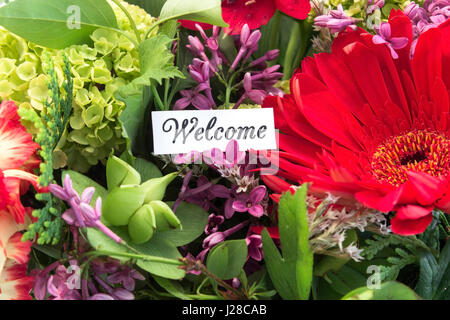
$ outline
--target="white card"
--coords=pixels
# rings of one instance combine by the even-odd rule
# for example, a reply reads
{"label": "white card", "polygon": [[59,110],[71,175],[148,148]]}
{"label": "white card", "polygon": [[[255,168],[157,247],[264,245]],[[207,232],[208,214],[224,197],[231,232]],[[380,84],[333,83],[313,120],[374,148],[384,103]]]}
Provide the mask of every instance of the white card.
{"label": "white card", "polygon": [[165,154],[174,154],[187,153],[191,151],[197,151],[202,152],[213,148],[217,148],[224,151],[230,140],[234,140],[238,141],[240,151],[245,151],[250,149],[259,150],[272,150],[277,148],[276,141],[273,108],[255,109],[217,110],[160,111],[152,112],[153,139],[154,145],[154,153],[158,155]]}

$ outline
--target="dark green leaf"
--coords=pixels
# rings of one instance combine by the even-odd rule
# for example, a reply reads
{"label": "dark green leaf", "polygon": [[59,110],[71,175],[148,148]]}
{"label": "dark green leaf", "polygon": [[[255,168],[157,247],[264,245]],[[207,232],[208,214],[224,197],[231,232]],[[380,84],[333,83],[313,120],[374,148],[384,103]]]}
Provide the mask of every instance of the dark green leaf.
{"label": "dark green leaf", "polygon": [[151,179],[156,178],[162,177],[162,173],[161,172],[155,164],[144,159],[140,158],[136,158],[134,164],[134,168],[138,171],[141,176],[141,179],[143,183]]}
{"label": "dark green leaf", "polygon": [[433,286],[433,280],[436,276],[438,271],[438,265],[436,260],[433,255],[429,252],[421,250],[419,253],[420,257],[419,261],[420,263],[420,273],[419,280],[415,289],[416,292],[424,299],[432,299],[435,289]]}
{"label": "dark green leaf", "polygon": [[[106,0],[78,0],[75,2],[71,0],[16,0],[0,8],[0,23],[3,27],[27,40],[46,47],[60,49],[76,44],[84,44],[90,42],[90,36],[95,29],[102,27],[113,29],[118,29],[116,18],[113,10]],[[79,18],[79,27],[73,23]]]}
{"label": "dark green leaf", "polygon": [[137,5],[147,11],[150,15],[154,17],[158,17],[160,14],[162,8],[166,0],[127,0],[129,3]]}

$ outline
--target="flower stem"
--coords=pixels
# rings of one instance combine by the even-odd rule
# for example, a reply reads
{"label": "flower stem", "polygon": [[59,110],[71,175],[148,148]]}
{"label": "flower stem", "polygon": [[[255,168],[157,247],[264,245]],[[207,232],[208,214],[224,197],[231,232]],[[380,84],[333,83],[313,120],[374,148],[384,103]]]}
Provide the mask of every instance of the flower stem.
{"label": "flower stem", "polygon": [[184,265],[184,263],[180,261],[173,259],[152,256],[148,255],[138,254],[123,252],[118,252],[102,250],[97,250],[99,251],[94,251],[88,252],[84,255],[88,256],[92,255],[99,256],[115,256],[133,258],[148,261],[167,264],[180,266]]}
{"label": "flower stem", "polygon": [[151,89],[155,99],[156,103],[161,111],[167,110],[166,109],[166,108],[160,97],[155,85],[151,84]]}
{"label": "flower stem", "polygon": [[126,8],[121,4],[119,0],[111,0],[122,10],[129,20],[132,28],[135,34],[136,38],[139,44],[141,42],[141,38],[135,22],[134,20]]}
{"label": "flower stem", "polygon": [[209,270],[206,267],[200,260],[195,260],[187,258],[181,258],[180,261],[182,261],[185,266],[185,268],[192,268],[196,270],[200,271],[206,276],[210,278],[215,281],[222,286],[233,293],[234,295],[240,299],[247,299],[247,297],[242,293],[238,290],[234,288],[219,278]]}

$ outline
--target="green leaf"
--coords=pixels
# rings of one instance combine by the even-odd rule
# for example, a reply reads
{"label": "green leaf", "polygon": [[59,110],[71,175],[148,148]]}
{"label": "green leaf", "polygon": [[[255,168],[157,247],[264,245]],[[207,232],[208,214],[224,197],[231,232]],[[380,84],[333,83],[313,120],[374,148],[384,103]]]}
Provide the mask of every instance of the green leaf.
{"label": "green leaf", "polygon": [[206,23],[223,27],[228,27],[228,24],[223,20],[221,10],[221,0],[204,0],[200,1],[196,0],[167,0],[162,9],[160,15],[160,20],[165,21],[179,19],[189,20]]}
{"label": "green leaf", "polygon": [[153,275],[153,277],[158,284],[173,296],[183,300],[192,300],[191,298],[185,295],[183,288],[178,282]]}
{"label": "green leaf", "polygon": [[183,78],[184,76],[174,64],[174,56],[168,47],[173,43],[173,39],[163,34],[159,34],[142,42],[139,49],[140,65],[140,70],[141,76],[135,79],[129,84],[118,91],[122,96],[126,96],[128,92],[136,93],[139,92],[142,86],[151,86],[152,84],[151,79],[160,84],[162,84],[162,79],[166,79],[178,77]]}
{"label": "green leaf", "polygon": [[117,91],[116,95],[118,99],[122,101],[126,104],[126,108],[122,112],[119,118],[122,125],[122,134],[127,142],[128,153],[142,153],[146,154],[150,152],[150,150],[148,150],[147,135],[145,130],[148,119],[148,115],[149,103],[152,98],[152,94],[149,87],[144,87],[136,94],[131,94],[131,91],[123,90],[123,92]]}
{"label": "green leaf", "polygon": [[297,190],[295,194],[286,193],[281,197],[279,207],[279,222],[280,238],[282,250],[282,258],[269,236],[267,232],[263,233],[263,248],[265,260],[269,274],[275,287],[280,295],[285,299],[301,299],[305,300],[309,299],[311,288],[313,269],[313,253],[310,249],[309,244],[309,240],[308,220],[306,206],[306,198],[308,187],[306,184]]}
{"label": "green leaf", "polygon": [[136,158],[134,164],[134,168],[138,171],[141,176],[142,183],[143,182],[145,182],[149,180],[154,178],[158,178],[163,176],[161,172],[155,164],[144,159],[140,158]]}
{"label": "green leaf", "polygon": [[[100,251],[106,251],[122,253],[127,253],[128,249],[124,246],[116,242],[110,238],[100,230],[96,228],[85,228],[87,237],[89,243],[95,250]],[[110,256],[123,262],[129,261],[131,259],[127,257],[117,256]],[[118,228],[113,228],[115,229],[110,228],[117,233]]]}
{"label": "green leaf", "polygon": [[64,178],[68,173],[72,181],[73,188],[81,195],[84,190],[89,187],[95,187],[95,192],[93,196],[90,204],[93,205],[99,196],[103,199],[107,196],[108,193],[106,189],[102,186],[88,177],[75,171],[70,170],[62,171],[62,179],[64,182]]}
{"label": "green leaf", "polygon": [[[27,40],[46,47],[58,49],[62,49],[75,44],[85,44],[91,41],[90,36],[97,28],[104,27],[111,29],[118,29],[116,18],[113,10],[109,5],[106,0],[33,0],[16,0],[0,8],[0,25],[12,32]],[[79,19],[79,25],[73,24]]]}
{"label": "green leaf", "polygon": [[420,273],[419,280],[415,289],[416,292],[424,299],[431,299],[435,291],[433,284],[433,280],[436,276],[438,271],[438,264],[436,260],[433,255],[429,252],[422,250],[419,252],[420,260],[419,258],[420,266]]}
{"label": "green leaf", "polygon": [[[182,230],[178,229],[164,232],[158,232],[153,236],[156,238],[163,239],[177,247],[189,244],[202,235],[208,220],[208,213],[204,209],[197,205],[185,202],[182,202],[178,207],[175,213],[182,225]],[[173,203],[167,203],[172,207],[173,207]]]}
{"label": "green leaf", "polygon": [[[177,260],[182,257],[178,250],[170,243],[162,239],[152,239],[146,243],[141,245],[133,244],[131,241],[126,227],[111,227],[111,230],[114,232],[126,242],[140,254]],[[87,228],[87,238],[92,247],[99,251],[106,251],[124,253],[137,253],[131,251],[124,246],[115,242],[98,229],[92,228]],[[170,279],[182,279],[185,275],[185,271],[179,268],[175,265],[159,262],[137,259],[137,264],[138,266],[154,275]],[[115,256],[113,254],[112,257],[123,261],[129,261],[131,258]]]}
{"label": "green leaf", "polygon": [[450,242],[448,239],[440,254],[439,258],[438,269],[436,275],[433,280],[433,286],[435,290],[433,299],[445,299],[444,297],[449,295],[450,289]]}
{"label": "green leaf", "polygon": [[366,287],[362,287],[354,290],[345,295],[341,300],[422,300],[412,289],[401,283],[393,281],[390,281],[385,283],[381,284],[381,288],[377,289],[369,289]]}
{"label": "green leaf", "polygon": [[[167,241],[153,237],[150,241],[146,243],[141,245],[134,244],[131,246],[143,254],[159,257],[167,258],[177,260],[182,257],[177,248]],[[177,280],[178,279],[182,279],[186,275],[185,271],[181,269],[177,266],[164,263],[149,261],[142,260],[138,260],[137,265],[143,269],[155,275],[165,278]]]}
{"label": "green leaf", "polygon": [[240,240],[232,240],[226,241],[215,246],[208,255],[206,267],[220,279],[228,280],[239,276],[244,265],[247,259],[248,251],[247,245],[245,239]]}

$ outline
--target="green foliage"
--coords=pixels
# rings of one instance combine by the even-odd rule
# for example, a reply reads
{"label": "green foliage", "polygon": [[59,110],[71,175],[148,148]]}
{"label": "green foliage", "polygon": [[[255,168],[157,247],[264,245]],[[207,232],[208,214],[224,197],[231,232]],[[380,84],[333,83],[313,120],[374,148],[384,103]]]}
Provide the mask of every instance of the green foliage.
{"label": "green foliage", "polygon": [[420,296],[425,299],[449,299],[450,297],[449,293],[450,281],[450,241],[447,240],[447,242],[437,260],[430,252],[422,250],[419,252],[420,272],[419,280],[415,289]]}
{"label": "green foliage", "polygon": [[413,290],[401,283],[393,281],[383,283],[379,289],[370,289],[366,287],[362,287],[354,290],[345,295],[341,300],[422,300]]}
{"label": "green foliage", "polygon": [[381,270],[381,280],[385,281],[394,280],[396,279],[400,270],[406,266],[417,262],[418,256],[418,249],[430,250],[424,243],[413,236],[407,237],[392,234],[387,236],[374,235],[372,239],[367,239],[366,242],[367,246],[364,249],[363,255],[370,260],[383,250],[387,248],[395,248],[394,252],[398,255],[389,257],[385,260],[391,264],[387,266],[384,265],[380,266]]}
{"label": "green foliage", "polygon": [[305,300],[309,299],[311,287],[313,271],[313,253],[309,247],[309,238],[308,221],[306,205],[306,197],[309,186],[305,184],[298,189],[294,195],[288,192],[281,197],[278,214],[279,216],[279,228],[282,251],[282,256],[270,237],[266,229],[263,231],[262,236],[264,256],[268,272],[275,287],[280,295],[285,299],[301,299]]}
{"label": "green foliage", "polygon": [[[85,44],[90,42],[90,35],[97,28],[102,27],[114,29],[118,29],[116,18],[112,9],[106,0],[79,0],[75,2],[68,0],[41,0],[37,1],[33,0],[16,0],[0,8],[0,23],[3,27],[27,40],[46,47],[60,49],[76,44]],[[79,23],[79,27],[75,26],[69,29],[70,17],[73,14],[73,23]],[[75,21],[78,17],[80,21]]]}
{"label": "green foliage", "polygon": [[[133,244],[129,238],[127,228],[115,227],[111,227],[111,230],[121,237],[126,242],[130,245],[129,249],[125,246],[117,243],[107,236],[100,230],[93,228],[89,228],[86,230],[87,234],[87,238],[92,247],[99,251],[107,251],[110,256],[124,262],[133,259],[135,260],[138,266],[154,275],[170,279],[182,279],[185,275],[185,271],[179,268],[175,265],[163,262],[148,261],[137,257],[136,259],[121,256],[120,253],[139,254],[168,259],[177,260],[182,257],[176,247],[168,241],[163,239],[154,237],[149,241],[143,244]],[[119,254],[117,257],[114,253]]]}
{"label": "green foliage", "polygon": [[239,276],[247,259],[248,251],[245,239],[240,240],[233,240],[225,241],[215,246],[208,255],[206,267],[220,279],[225,280],[233,279],[235,277]]}
{"label": "green foliage", "polygon": [[[54,168],[68,167],[79,172],[87,172],[90,167],[107,158],[112,151],[120,153],[125,149],[125,140],[122,136],[122,127],[119,118],[125,107],[125,103],[115,98],[115,92],[120,88],[139,76],[139,50],[132,40],[135,35],[129,20],[124,12],[114,3],[110,3],[121,32],[106,28],[97,28],[89,34],[90,44],[73,45],[61,50],[48,49],[27,41],[6,30],[0,30],[0,95],[5,99],[15,101],[20,109],[33,108],[39,115],[45,106],[44,101],[48,100],[47,76],[43,70],[46,61],[43,57],[50,53],[61,85],[64,65],[63,54],[67,55],[74,84],[74,98],[73,111],[70,117],[69,126],[57,149],[58,158],[55,157]],[[141,8],[121,2],[136,23],[139,34],[142,38],[156,21]]]}
{"label": "green foliage", "polygon": [[174,56],[170,51],[169,46],[174,40],[161,33],[142,42],[139,49],[140,69],[141,76],[135,79],[128,85],[121,88],[118,93],[122,99],[141,93],[144,86],[151,86],[157,83],[161,84],[163,79],[169,79],[177,77],[184,77],[183,75],[174,64]]}
{"label": "green foliage", "polygon": [[[69,120],[69,116],[72,109],[73,85],[69,64],[66,56],[64,72],[66,79],[62,86],[63,92],[60,91],[58,80],[54,67],[48,56],[48,68],[47,72],[50,78],[48,85],[50,93],[50,101],[45,101],[45,107],[40,118],[33,109],[20,109],[19,113],[23,120],[28,121],[34,124],[38,131],[35,140],[41,147],[39,154],[42,159],[38,181],[41,186],[47,186],[53,182],[53,151],[63,134]],[[30,225],[29,229],[24,235],[24,240],[33,240],[39,233],[38,244],[56,243],[60,240],[62,220],[57,208],[61,205],[50,193],[36,194],[36,199],[45,203],[44,208],[33,210],[33,216],[39,219],[38,221]]]}

